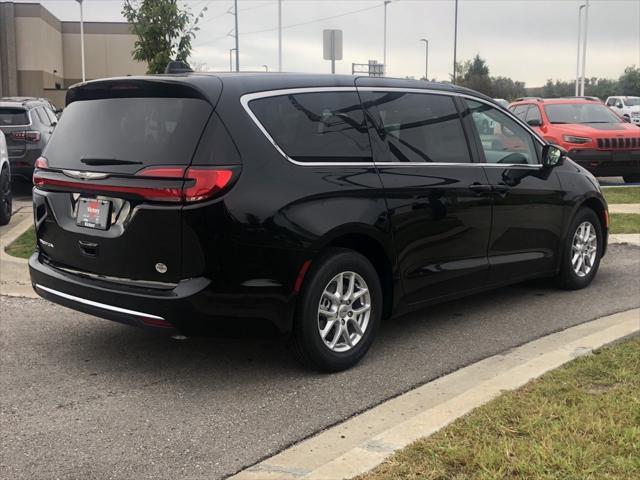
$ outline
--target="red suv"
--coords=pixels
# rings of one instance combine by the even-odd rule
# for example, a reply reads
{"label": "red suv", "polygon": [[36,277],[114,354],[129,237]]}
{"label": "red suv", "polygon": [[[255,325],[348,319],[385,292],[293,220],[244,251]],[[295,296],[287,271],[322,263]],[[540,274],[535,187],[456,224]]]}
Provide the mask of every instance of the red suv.
{"label": "red suv", "polygon": [[603,104],[599,99],[592,97],[573,97],[552,99],[532,98],[521,98],[510,104],[508,109],[536,130],[546,141],[560,146],[567,150],[570,158],[597,176],[622,176],[626,182],[640,182],[640,132],[636,126],[626,122]]}

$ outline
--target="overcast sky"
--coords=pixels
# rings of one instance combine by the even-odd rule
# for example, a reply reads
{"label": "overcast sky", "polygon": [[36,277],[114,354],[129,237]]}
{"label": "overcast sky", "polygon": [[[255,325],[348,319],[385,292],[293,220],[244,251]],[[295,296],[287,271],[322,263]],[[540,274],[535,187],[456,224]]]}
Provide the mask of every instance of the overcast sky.
{"label": "overcast sky", "polygon": [[[506,76],[526,82],[528,86],[540,86],[549,78],[571,80],[575,78],[577,43],[577,11],[583,0],[459,0],[458,59],[466,60],[478,53],[487,60],[492,75]],[[335,65],[337,73],[351,73],[351,62],[366,63],[370,58],[383,62],[383,0],[283,0],[283,67],[285,71],[330,72],[330,62],[322,60],[322,30],[332,28],[344,30],[344,58]],[[388,75],[393,76],[413,76],[418,78],[424,75],[425,49],[421,38],[429,39],[429,77],[446,81],[452,68],[453,48],[454,0],[393,0],[388,7]],[[640,0],[591,0],[588,29],[587,76],[617,78],[628,64],[640,65]],[[256,70],[266,64],[271,69],[277,69],[277,0],[238,0],[241,69]],[[229,49],[234,46],[234,39],[227,35],[233,28],[233,16],[225,13],[233,6],[233,0],[196,0],[184,2],[196,12],[207,6],[201,29],[195,40],[192,59],[212,70],[229,70]],[[85,0],[85,20],[121,21],[121,0]],[[61,20],[78,20],[78,4],[72,0],[42,0],[42,4]]]}

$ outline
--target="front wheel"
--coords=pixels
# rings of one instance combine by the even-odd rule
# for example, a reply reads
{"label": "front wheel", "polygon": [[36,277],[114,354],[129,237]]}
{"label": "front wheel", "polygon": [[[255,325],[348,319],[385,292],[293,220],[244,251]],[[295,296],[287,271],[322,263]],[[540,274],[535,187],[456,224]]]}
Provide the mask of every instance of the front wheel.
{"label": "front wheel", "polygon": [[603,238],[602,227],[598,217],[594,211],[588,208],[581,208],[574,218],[565,241],[565,246],[558,279],[559,285],[563,288],[573,290],[587,287],[595,276],[598,270],[603,249]]}
{"label": "front wheel", "polygon": [[5,225],[9,223],[12,213],[12,203],[11,180],[8,168],[4,168],[0,174],[0,225]]}
{"label": "front wheel", "polygon": [[382,295],[380,283],[376,270],[366,258],[354,251],[343,249],[333,249],[314,261],[305,281],[297,309],[292,340],[292,348],[297,357],[306,365],[316,370],[328,372],[340,371],[355,365],[365,354],[371,346],[381,318],[382,304]]}

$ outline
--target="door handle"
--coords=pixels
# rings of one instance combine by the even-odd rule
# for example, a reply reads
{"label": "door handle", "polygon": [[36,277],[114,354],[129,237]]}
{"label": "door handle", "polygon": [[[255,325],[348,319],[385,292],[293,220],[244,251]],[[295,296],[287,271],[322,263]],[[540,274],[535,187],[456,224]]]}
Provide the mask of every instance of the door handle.
{"label": "door handle", "polygon": [[492,192],[492,186],[487,184],[483,184],[475,183],[469,186],[470,189],[478,195],[490,195]]}

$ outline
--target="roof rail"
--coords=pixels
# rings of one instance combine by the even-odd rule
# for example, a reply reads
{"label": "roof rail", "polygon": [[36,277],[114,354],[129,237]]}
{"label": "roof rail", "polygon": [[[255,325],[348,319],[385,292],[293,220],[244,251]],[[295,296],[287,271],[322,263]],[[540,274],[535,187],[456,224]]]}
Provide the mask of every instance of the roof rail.
{"label": "roof rail", "polygon": [[535,100],[539,102],[544,102],[544,99],[540,97],[530,96],[526,97],[521,97],[516,99],[515,102],[523,101],[528,100]]}
{"label": "roof rail", "polygon": [[564,97],[556,97],[559,99],[583,99],[591,101],[596,101],[600,102],[602,101],[600,98],[592,96],[568,96]]}

